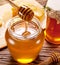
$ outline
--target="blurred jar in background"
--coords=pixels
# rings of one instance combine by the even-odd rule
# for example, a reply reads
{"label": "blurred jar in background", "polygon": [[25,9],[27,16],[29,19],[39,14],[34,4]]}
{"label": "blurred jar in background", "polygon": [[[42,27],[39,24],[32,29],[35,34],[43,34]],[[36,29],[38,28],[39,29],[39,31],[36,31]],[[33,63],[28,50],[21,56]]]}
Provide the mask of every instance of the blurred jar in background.
{"label": "blurred jar in background", "polygon": [[51,43],[56,44],[60,44],[60,9],[59,4],[60,6],[60,1],[55,0],[51,1],[53,0],[48,0],[46,7],[47,7],[47,16],[46,29],[46,40]]}

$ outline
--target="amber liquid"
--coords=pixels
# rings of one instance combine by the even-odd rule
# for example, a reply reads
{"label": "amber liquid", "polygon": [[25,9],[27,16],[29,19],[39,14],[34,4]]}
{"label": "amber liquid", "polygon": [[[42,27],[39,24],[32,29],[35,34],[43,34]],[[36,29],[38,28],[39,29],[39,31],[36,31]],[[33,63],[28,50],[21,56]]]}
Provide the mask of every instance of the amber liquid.
{"label": "amber liquid", "polygon": [[46,34],[46,40],[54,44],[60,44],[60,23],[58,24],[57,25],[57,20],[49,17],[48,16],[47,21]]}
{"label": "amber liquid", "polygon": [[[41,33],[37,33],[38,29],[39,31],[38,25],[37,27],[36,23],[29,22],[27,31],[31,33],[30,34],[22,35],[25,31],[25,22],[20,22],[13,24],[11,27],[11,28],[13,32],[14,33],[16,33],[12,35],[11,34],[7,28],[7,30],[5,36],[9,50],[10,50],[11,54],[16,61],[20,63],[29,63],[36,59],[36,58],[41,50],[41,49],[43,45],[44,39],[44,31],[42,30],[39,32]],[[14,35],[17,34],[19,36]],[[36,35],[35,36],[36,33],[38,34]],[[21,38],[21,36],[22,36],[22,37]]]}

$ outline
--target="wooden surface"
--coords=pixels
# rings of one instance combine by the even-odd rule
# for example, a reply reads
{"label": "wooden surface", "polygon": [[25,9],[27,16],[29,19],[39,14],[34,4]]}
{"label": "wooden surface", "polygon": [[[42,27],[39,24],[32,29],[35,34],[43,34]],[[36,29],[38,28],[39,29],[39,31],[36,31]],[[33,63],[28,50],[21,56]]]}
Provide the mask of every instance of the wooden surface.
{"label": "wooden surface", "polygon": [[[28,65],[34,65],[38,64],[38,63],[43,61],[44,60],[45,60],[49,57],[52,52],[57,51],[55,52],[60,52],[60,45],[54,45],[50,43],[49,43],[45,40],[43,47],[40,53],[39,54],[38,58],[33,62]],[[5,48],[0,50],[0,65],[22,65],[20,64],[19,64],[15,61],[14,61],[9,52],[7,47]],[[39,3],[43,4],[44,7],[46,1],[46,0],[37,0]],[[1,0],[0,3],[1,4],[6,0]],[[60,64],[56,64],[56,65],[60,65]],[[44,1],[45,1],[44,3],[43,1]],[[2,2],[1,3],[1,1],[2,1]],[[53,64],[52,63],[52,65],[53,65]],[[55,65],[55,64],[54,63],[54,65]]]}

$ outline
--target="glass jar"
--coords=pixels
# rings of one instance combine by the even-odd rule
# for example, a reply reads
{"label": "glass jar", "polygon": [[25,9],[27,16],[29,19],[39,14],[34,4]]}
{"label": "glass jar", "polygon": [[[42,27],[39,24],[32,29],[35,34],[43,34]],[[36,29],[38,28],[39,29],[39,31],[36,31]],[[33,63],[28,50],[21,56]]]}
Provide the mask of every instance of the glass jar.
{"label": "glass jar", "polygon": [[47,16],[46,29],[46,40],[51,43],[56,44],[60,44],[60,11],[59,4],[60,6],[60,1],[55,0],[51,1],[53,0],[48,0],[47,4],[46,8],[47,6]]}
{"label": "glass jar", "polygon": [[27,31],[31,33],[30,34],[26,33],[26,35],[23,34],[25,30],[26,25],[25,27],[25,21],[19,18],[20,17],[15,17],[13,18],[10,20],[9,19],[9,24],[5,34],[5,38],[10,52],[12,56],[16,61],[20,63],[25,63],[23,64],[28,63],[29,63],[35,60],[42,48],[44,41],[44,37],[45,39],[44,34],[44,30],[40,27],[40,23],[38,19],[35,17],[33,18],[31,22],[28,22],[28,23],[27,27],[28,25]]}

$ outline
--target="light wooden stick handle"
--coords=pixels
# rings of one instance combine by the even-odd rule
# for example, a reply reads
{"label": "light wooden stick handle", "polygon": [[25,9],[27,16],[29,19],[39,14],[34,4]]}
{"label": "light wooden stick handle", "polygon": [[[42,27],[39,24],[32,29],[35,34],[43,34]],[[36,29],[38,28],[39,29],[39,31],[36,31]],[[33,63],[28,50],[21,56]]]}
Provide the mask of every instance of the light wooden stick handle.
{"label": "light wooden stick handle", "polygon": [[37,64],[40,65],[48,65],[54,62],[58,63],[59,61],[60,63],[60,54],[55,52],[53,53],[52,53],[51,57],[50,57],[46,60],[41,63]]}
{"label": "light wooden stick handle", "polygon": [[12,6],[17,8],[17,9],[21,8],[15,4],[10,0],[5,0],[12,5]]}

